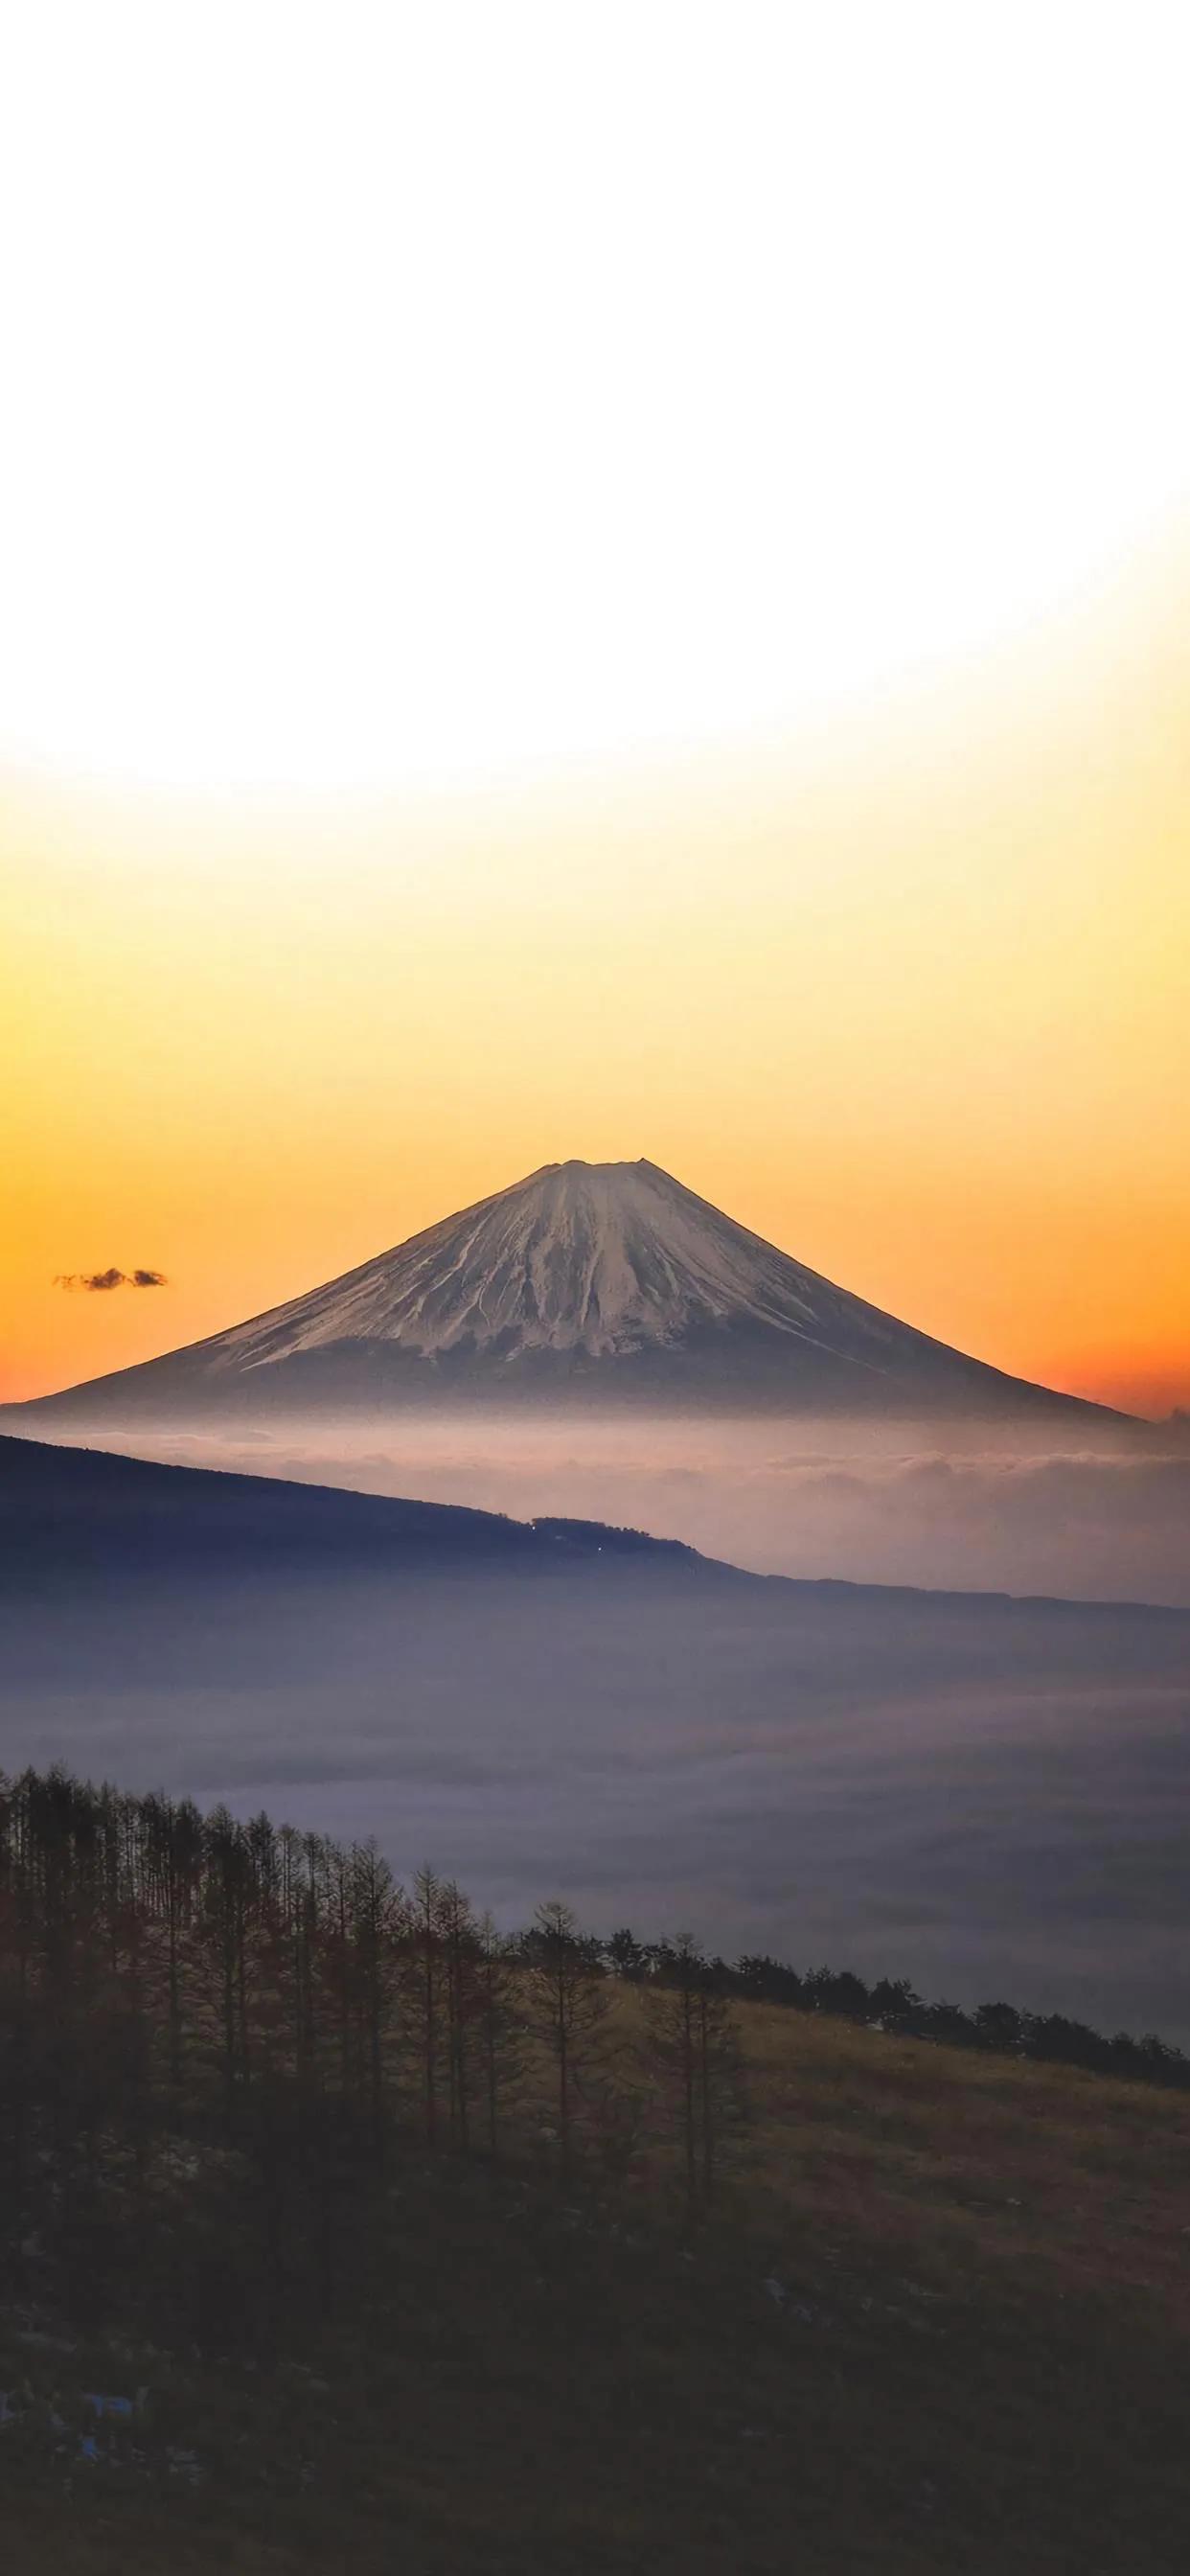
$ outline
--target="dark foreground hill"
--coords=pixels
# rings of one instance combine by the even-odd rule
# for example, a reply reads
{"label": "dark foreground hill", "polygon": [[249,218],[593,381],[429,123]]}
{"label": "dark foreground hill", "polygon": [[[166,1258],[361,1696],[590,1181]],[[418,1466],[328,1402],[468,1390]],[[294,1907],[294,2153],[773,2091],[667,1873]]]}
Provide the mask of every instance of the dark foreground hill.
{"label": "dark foreground hill", "polygon": [[[672,1961],[663,1987],[606,1972],[556,1907],[515,1950],[491,1941],[454,1888],[422,1881],[403,1902],[369,1853],[166,1810],[42,1777],[0,1822],[0,2467],[6,2559],[25,2576],[392,2576],[925,2576],[1179,2576],[1190,2552],[1190,2456],[1184,2438],[1190,2097],[716,1998],[712,1972]],[[570,2040],[565,2087],[556,2036],[563,2011]]]}
{"label": "dark foreground hill", "polygon": [[169,1465],[0,1436],[0,1592],[97,1578],[143,1585],[169,1578],[197,1582],[222,1575],[261,1581],[272,1571],[333,1579],[336,1574],[520,1573],[542,1575],[588,1567],[597,1557],[639,1558],[717,1571],[679,1544],[577,1520],[522,1521],[463,1507],[384,1498],[269,1478]]}
{"label": "dark foreground hill", "polygon": [[968,2004],[1000,1992],[1092,2023],[1190,2038],[1185,1970],[1190,1910],[1190,1615],[1178,1612],[786,1582],[718,1569],[690,1552],[579,1524],[527,1526],[466,1512],[8,1443],[0,1445],[0,1766],[64,1758],[74,1769],[375,1833],[405,1870],[430,1853],[506,1920],[519,1919],[545,1886],[564,1884],[589,1921],[630,1920],[648,1933],[686,1922],[713,1946],[907,1973],[922,1991]]}
{"label": "dark foreground hill", "polygon": [[[740,2017],[756,2112],[747,2172],[693,2229],[632,2185],[557,2189],[535,2164],[496,2167],[404,2154],[383,2200],[339,2189],[341,2287],[328,2315],[287,2322],[284,2341],[217,2320],[267,2202],[259,2184],[242,2198],[226,2236],[219,2192],[203,2169],[155,2200],[150,2241],[131,2212],[107,2226],[117,2296],[82,2323],[27,2286],[0,2313],[0,2377],[64,2426],[56,2436],[0,2427],[5,2557],[23,2576],[430,2576],[893,2576],[1180,2576],[1190,2554],[1190,2492],[1183,2418],[1187,2346],[1184,2255],[1190,2128],[1185,2100],[1051,2070],[1008,2067],[755,2010]],[[196,2344],[191,2317],[164,2317],[173,2267],[211,2290]],[[130,2409],[97,2418],[88,2390]]]}

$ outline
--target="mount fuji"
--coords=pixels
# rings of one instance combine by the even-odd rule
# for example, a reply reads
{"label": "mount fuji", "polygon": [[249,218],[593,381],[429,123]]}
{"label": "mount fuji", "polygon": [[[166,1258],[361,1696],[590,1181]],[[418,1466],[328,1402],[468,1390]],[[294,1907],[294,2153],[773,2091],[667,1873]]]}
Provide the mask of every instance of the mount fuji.
{"label": "mount fuji", "polygon": [[648,1160],[550,1164],[323,1286],[189,1347],[16,1408],[22,1418],[96,1425],[120,1420],[176,1424],[337,1408],[370,1411],[539,1405],[561,1410],[624,1402],[665,1411],[1057,1419],[1123,1423],[1124,1418],[1009,1375],[952,1349],[840,1288],[737,1223]]}

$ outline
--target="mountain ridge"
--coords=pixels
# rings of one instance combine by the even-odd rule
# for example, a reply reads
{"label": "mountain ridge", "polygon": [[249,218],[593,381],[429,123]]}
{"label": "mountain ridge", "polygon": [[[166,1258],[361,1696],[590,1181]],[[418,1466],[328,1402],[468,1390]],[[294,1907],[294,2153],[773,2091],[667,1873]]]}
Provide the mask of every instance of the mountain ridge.
{"label": "mountain ridge", "polygon": [[464,1505],[435,1503],[239,1470],[160,1461],[0,1433],[0,1590],[22,1595],[32,1563],[39,1560],[57,1586],[87,1572],[106,1585],[120,1559],[132,1579],[152,1578],[172,1558],[189,1574],[200,1574],[221,1558],[247,1579],[260,1573],[244,1546],[267,1553],[274,1573],[296,1559],[322,1559],[333,1572],[351,1557],[365,1570],[390,1572],[401,1562],[411,1571],[582,1572],[595,1561],[720,1582],[775,1599],[850,1597],[891,1607],[1058,1613],[1107,1622],[1130,1617],[1190,1631],[1190,1609],[1131,1598],[1092,1600],[1055,1594],[888,1583],[757,1571],[639,1528],[549,1513],[525,1520]]}
{"label": "mountain ridge", "polygon": [[433,1503],[220,1468],[130,1458],[119,1453],[0,1435],[0,1589],[19,1588],[33,1566],[41,1565],[57,1579],[90,1573],[106,1581],[115,1570],[138,1577],[174,1562],[189,1575],[227,1564],[244,1574],[297,1561],[387,1569],[406,1564],[420,1574],[430,1565],[461,1571],[575,1571],[600,1554],[760,1581],[676,1541],[610,1525],[551,1517],[528,1521],[463,1505]]}
{"label": "mountain ridge", "polygon": [[178,1419],[277,1407],[551,1403],[563,1407],[626,1399],[676,1409],[1033,1415],[1127,1424],[1129,1417],[1017,1378],[919,1331],[835,1284],[740,1224],[644,1157],[633,1163],[550,1163],[320,1286],[172,1353],[37,1399],[19,1411],[84,1419],[124,1407]]}

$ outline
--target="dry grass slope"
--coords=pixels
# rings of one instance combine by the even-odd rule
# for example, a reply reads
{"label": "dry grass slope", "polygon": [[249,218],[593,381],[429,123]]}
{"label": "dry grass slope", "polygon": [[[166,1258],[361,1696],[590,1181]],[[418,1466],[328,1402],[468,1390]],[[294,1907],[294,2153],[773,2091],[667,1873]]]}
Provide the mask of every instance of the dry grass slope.
{"label": "dry grass slope", "polygon": [[[760,2006],[738,2011],[749,2113],[712,2208],[687,2214],[676,2165],[638,2161],[624,2177],[558,2182],[537,2139],[497,2170],[408,2150],[395,2170],[385,2236],[361,2248],[361,2291],[307,2346],[264,2371],[243,2354],[114,2361],[101,2333],[68,2360],[0,2347],[0,2371],[112,2387],[118,2367],[148,2382],[159,2429],[196,2447],[209,2469],[202,2487],[152,2485],[113,2466],[62,2471],[51,2493],[9,2452],[8,2565],[34,2576],[295,2576],[311,2567],[348,2576],[665,2576],[1018,2576],[1181,2576],[1190,2558],[1190,2464],[1183,2430],[1190,2272],[1190,2100],[1181,2095],[912,2043]],[[616,2029],[628,2044],[640,1998],[617,1991]]]}

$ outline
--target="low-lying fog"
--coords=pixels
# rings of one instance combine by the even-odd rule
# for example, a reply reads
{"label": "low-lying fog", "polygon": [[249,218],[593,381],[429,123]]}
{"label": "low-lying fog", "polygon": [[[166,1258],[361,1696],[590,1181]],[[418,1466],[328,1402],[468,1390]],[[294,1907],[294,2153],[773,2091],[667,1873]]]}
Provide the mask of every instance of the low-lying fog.
{"label": "low-lying fog", "polygon": [[860,1427],[839,1423],[644,1420],[619,1416],[551,1421],[520,1415],[465,1423],[411,1416],[362,1426],[311,1422],[153,1441],[142,1432],[104,1434],[102,1444],[139,1454],[500,1510],[520,1518],[566,1514],[637,1526],[754,1570],[872,1582],[1190,1605],[1190,1425],[1155,1426],[1116,1447],[1059,1445],[1046,1431],[1032,1437],[972,1428]]}
{"label": "low-lying fog", "polygon": [[[924,1991],[968,2003],[994,1996],[1190,2041],[1190,1622],[1164,1615],[791,1592],[698,1574],[638,1581],[613,1567],[582,1584],[395,1580],[117,1599],[16,1604],[5,1613],[2,1765],[62,1759],[133,1786],[164,1785],[349,1835],[374,1832],[402,1874],[428,1857],[512,1925],[544,1894],[565,1893],[595,1928],[693,1929],[711,1944],[911,1976]],[[103,1442],[168,1458],[536,1515],[555,1512],[636,1524],[759,1570],[977,1590],[1190,1603],[1190,1451],[1026,1452],[973,1435],[962,1447],[761,1425],[525,1424],[407,1423],[377,1431]]]}
{"label": "low-lying fog", "polygon": [[923,1992],[968,2004],[998,1998],[1190,2041],[1190,1618],[1186,1614],[750,1583],[701,1568],[601,1556],[582,1573],[334,1575],[138,1576],[10,1599],[0,1616],[0,1763],[53,1761],[139,1788],[156,1785],[347,1835],[375,1834],[401,1876],[428,1858],[512,1927],[546,1894],[565,1894],[594,1929],[630,1922],[645,1935],[687,1927],[732,1955],[745,1948],[913,1978]]}

